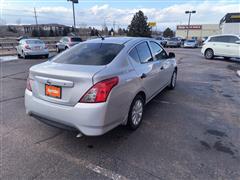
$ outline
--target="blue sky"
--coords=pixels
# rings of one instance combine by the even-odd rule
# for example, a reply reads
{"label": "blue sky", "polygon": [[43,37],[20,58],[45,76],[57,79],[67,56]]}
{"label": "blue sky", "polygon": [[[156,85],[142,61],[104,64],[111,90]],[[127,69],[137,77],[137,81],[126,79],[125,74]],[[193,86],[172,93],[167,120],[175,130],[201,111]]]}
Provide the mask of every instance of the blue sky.
{"label": "blue sky", "polygon": [[[167,27],[175,28],[177,24],[186,24],[188,17],[184,13],[185,10],[195,10],[198,12],[192,16],[192,24],[218,24],[220,19],[228,12],[239,12],[240,10],[238,0],[222,0],[218,1],[214,0],[197,0],[193,1],[179,0],[111,0],[113,1],[105,0],[79,0],[79,3],[75,5],[77,25],[85,27],[92,26],[99,28],[103,27],[104,21],[111,28],[115,23],[115,27],[125,27],[129,24],[134,13],[139,10],[142,10],[148,18],[148,20],[157,22],[157,28],[161,30]],[[71,3],[66,0],[0,0],[0,24],[31,24],[35,23],[33,15],[33,8],[36,7],[39,23],[57,23],[61,24],[72,25],[72,8]]]}

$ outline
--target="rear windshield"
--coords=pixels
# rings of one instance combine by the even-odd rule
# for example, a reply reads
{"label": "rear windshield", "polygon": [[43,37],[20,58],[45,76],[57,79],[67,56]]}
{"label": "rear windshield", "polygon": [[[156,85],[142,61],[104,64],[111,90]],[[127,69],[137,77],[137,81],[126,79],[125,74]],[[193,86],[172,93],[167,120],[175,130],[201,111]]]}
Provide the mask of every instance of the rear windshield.
{"label": "rear windshield", "polygon": [[81,42],[83,40],[81,38],[73,37],[75,38],[71,38],[71,42]]}
{"label": "rear windshield", "polygon": [[124,45],[108,43],[84,43],[73,47],[67,51],[62,54],[60,54],[54,58],[53,59],[52,61],[58,63],[67,64],[88,65],[105,65],[110,63],[117,55],[122,49]]}
{"label": "rear windshield", "polygon": [[43,44],[44,42],[40,40],[26,40],[26,43],[29,44]]}
{"label": "rear windshield", "polygon": [[169,40],[174,41],[178,41],[178,38],[172,38]]}

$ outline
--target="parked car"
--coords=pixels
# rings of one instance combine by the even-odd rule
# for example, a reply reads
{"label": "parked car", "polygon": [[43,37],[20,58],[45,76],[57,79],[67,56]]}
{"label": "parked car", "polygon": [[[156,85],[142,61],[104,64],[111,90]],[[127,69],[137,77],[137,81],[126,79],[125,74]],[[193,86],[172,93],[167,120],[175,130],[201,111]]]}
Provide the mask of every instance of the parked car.
{"label": "parked car", "polygon": [[174,53],[167,53],[156,40],[148,38],[120,37],[112,37],[103,40],[100,38],[83,42],[56,56],[51,60],[30,68],[25,95],[25,105],[27,114],[37,117],[38,119],[56,126],[76,128],[82,134],[92,136],[101,135],[121,124],[127,125],[134,130],[138,128],[142,120],[144,109],[144,105],[149,101],[167,86],[171,89],[175,88],[177,76],[177,67]]}
{"label": "parked car", "polygon": [[198,41],[196,40],[186,40],[185,42],[184,40],[184,44],[183,47],[186,48],[197,48],[198,46]]}
{"label": "parked car", "polygon": [[207,59],[212,59],[215,57],[223,57],[226,59],[228,59],[232,57],[235,58],[240,58],[240,37],[237,35],[215,35],[217,36],[212,36],[207,39],[203,44],[203,46],[201,50],[201,52],[205,57]]}
{"label": "parked car", "polygon": [[161,37],[157,37],[155,38],[164,48],[166,46],[167,42],[167,40],[163,37],[159,36]]}
{"label": "parked car", "polygon": [[166,47],[181,47],[181,39],[176,37],[172,37],[174,38],[171,38],[168,40],[167,41]]}
{"label": "parked car", "polygon": [[69,48],[83,41],[82,40],[80,37],[71,36],[69,37],[65,37],[61,38],[59,42],[56,44],[57,52],[60,52]]}
{"label": "parked car", "polygon": [[45,56],[43,57],[48,58],[49,54],[48,48],[47,46],[42,40],[38,39],[21,39],[16,47],[18,57],[21,58],[21,57],[25,59],[26,58],[30,56]]}

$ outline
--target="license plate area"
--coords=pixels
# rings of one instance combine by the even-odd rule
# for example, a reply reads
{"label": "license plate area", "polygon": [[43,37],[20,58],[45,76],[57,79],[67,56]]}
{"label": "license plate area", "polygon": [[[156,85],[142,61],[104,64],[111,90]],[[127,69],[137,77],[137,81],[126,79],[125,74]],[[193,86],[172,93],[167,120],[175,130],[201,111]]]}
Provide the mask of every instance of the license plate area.
{"label": "license plate area", "polygon": [[62,89],[61,87],[57,86],[56,86],[45,84],[45,95],[51,97],[61,99]]}

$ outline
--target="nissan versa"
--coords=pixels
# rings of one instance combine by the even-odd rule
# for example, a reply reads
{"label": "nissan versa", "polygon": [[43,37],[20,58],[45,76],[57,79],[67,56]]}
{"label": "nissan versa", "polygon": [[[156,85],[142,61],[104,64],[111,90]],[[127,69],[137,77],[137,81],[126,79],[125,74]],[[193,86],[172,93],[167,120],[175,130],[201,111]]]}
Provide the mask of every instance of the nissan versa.
{"label": "nissan versa", "polygon": [[91,136],[101,135],[121,124],[127,125],[134,130],[138,128],[142,121],[144,106],[148,102],[162,90],[168,86],[171,90],[175,87],[177,76],[177,67],[174,53],[167,54],[160,44],[153,39],[145,38],[122,37],[122,38],[101,38],[83,42],[75,46],[56,56],[51,60],[30,68],[25,95],[25,105],[27,114],[34,116],[38,119],[58,127],[62,126],[77,129],[80,134]]}

